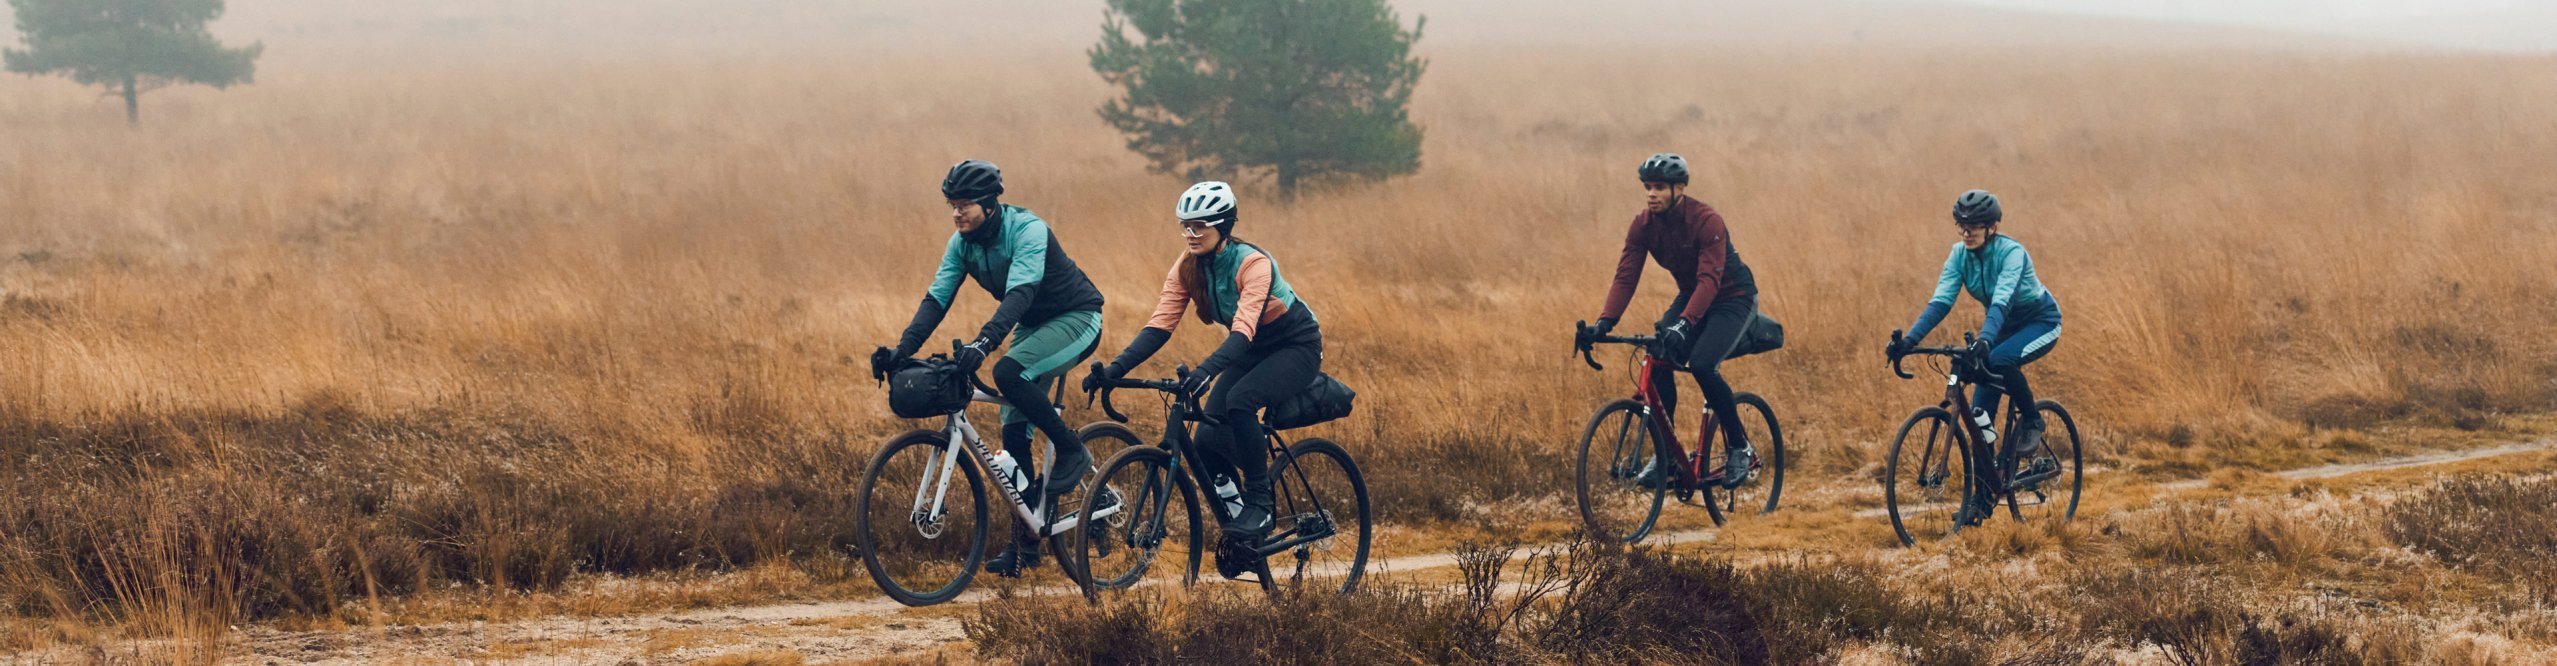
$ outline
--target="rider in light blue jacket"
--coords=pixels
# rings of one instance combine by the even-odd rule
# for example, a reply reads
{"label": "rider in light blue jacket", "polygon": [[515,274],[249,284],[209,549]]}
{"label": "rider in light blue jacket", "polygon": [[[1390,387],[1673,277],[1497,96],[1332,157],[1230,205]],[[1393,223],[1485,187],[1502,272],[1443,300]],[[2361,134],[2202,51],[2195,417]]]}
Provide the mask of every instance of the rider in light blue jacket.
{"label": "rider in light blue jacket", "polygon": [[1976,385],[1973,419],[1996,414],[2002,392],[2013,396],[2023,408],[2023,417],[2005,443],[2001,463],[2012,474],[2014,464],[2038,451],[2045,427],[2022,367],[2048,354],[2061,336],[2061,311],[2052,295],[2038,279],[2031,258],[2021,243],[1998,232],[2003,210],[1995,196],[1983,190],[1971,190],[1958,197],[1953,213],[1963,239],[1952,247],[1933,295],[1905,337],[1890,352],[1896,355],[1916,346],[1938,325],[1954,306],[1958,292],[1966,292],[1985,306],[1984,323],[1973,345],[1985,356],[1988,369],[2003,381]]}

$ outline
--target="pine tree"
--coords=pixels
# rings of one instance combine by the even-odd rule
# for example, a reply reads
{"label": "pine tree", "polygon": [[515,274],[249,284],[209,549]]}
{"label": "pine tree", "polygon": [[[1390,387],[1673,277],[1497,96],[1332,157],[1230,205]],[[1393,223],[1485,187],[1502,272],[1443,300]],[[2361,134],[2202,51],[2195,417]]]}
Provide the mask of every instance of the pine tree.
{"label": "pine tree", "polygon": [[1100,108],[1102,118],[1129,137],[1129,148],[1147,157],[1158,172],[1200,177],[1261,171],[1275,178],[1282,199],[1292,199],[1301,185],[1348,178],[1378,179],[1411,173],[1418,169],[1422,132],[1408,119],[1407,102],[1427,63],[1411,55],[1426,19],[1406,31],[1386,0],[1109,0],[1101,41],[1088,53],[1094,70],[1124,94]]}
{"label": "pine tree", "polygon": [[32,75],[60,74],[86,85],[104,86],[124,99],[129,124],[138,124],[140,94],[169,85],[192,83],[222,88],[251,82],[262,43],[236,49],[219,44],[204,26],[225,12],[224,0],[9,0],[25,49],[9,49],[0,54],[7,71]]}

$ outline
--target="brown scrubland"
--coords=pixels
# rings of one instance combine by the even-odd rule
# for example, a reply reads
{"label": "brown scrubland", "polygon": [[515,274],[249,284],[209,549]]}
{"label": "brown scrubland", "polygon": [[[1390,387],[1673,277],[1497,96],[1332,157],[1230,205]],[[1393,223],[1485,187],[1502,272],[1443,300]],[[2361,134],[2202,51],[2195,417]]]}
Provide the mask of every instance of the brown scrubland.
{"label": "brown scrubland", "polygon": [[[853,484],[875,446],[901,429],[861,360],[907,321],[950,229],[935,185],[949,163],[973,156],[1003,165],[1014,202],[1040,213],[1109,299],[1103,355],[1130,339],[1179,246],[1168,208],[1186,181],[1151,173],[1092,112],[1110,94],[1080,57],[1086,26],[955,54],[912,35],[835,46],[808,35],[758,49],[718,41],[480,51],[410,34],[419,56],[360,39],[365,24],[264,18],[253,25],[307,30],[317,48],[280,36],[256,86],[155,93],[137,130],[61,80],[0,81],[0,537],[0,650],[121,636],[211,636],[245,621],[378,623],[386,601],[473,591],[550,593],[589,578],[787,570],[793,583],[861,587],[850,543]],[[1652,151],[1684,152],[1697,166],[1693,194],[1721,210],[1789,345],[1728,366],[1736,384],[1773,400],[1800,488],[1869,489],[1898,419],[1937,398],[1935,384],[1893,379],[1879,350],[1920,308],[1954,233],[1945,211],[1964,188],[1995,190],[2068,318],[2058,351],[2034,367],[2038,390],[2075,410],[2095,474],[2159,481],[2378,458],[2418,448],[2400,428],[2510,439],[2538,433],[2520,418],[2557,404],[2557,82],[2548,58],[2301,47],[2068,45],[2065,39],[1931,43],[1914,28],[1800,44],[1614,41],[1589,28],[1521,49],[1503,41],[1526,17],[1468,34],[1457,4],[1435,15],[1414,116],[1428,134],[1418,175],[1322,190],[1286,207],[1247,187],[1240,234],[1270,249],[1325,325],[1328,371],[1360,389],[1357,415],[1313,430],[1359,455],[1382,521],[1402,533],[1518,534],[1504,525],[1568,522],[1571,441],[1589,410],[1629,388],[1620,364],[1595,374],[1568,355],[1572,321],[1593,317],[1639,192],[1632,167]],[[2202,503],[2120,504],[2116,513],[1965,538],[1926,576],[1880,558],[1881,539],[1835,539],[1772,564],[1689,554],[1550,551],[1599,583],[1505,626],[1484,625],[1495,599],[1395,585],[1348,601],[1169,595],[1041,629],[1038,603],[991,605],[970,629],[985,640],[1105,629],[1173,644],[1280,617],[1357,627],[1380,617],[1431,617],[1438,653],[1374,652],[1377,659],[1831,659],[1854,654],[2090,656],[2093,644],[2225,664],[2264,654],[2443,659],[2442,618],[2505,618],[2476,651],[2557,642],[2545,567],[2551,485],[2525,468],[2369,495],[2312,521],[2287,517],[2327,496],[2303,492]],[[2386,611],[2315,608],[2210,587],[2267,575],[2362,581],[2333,603],[2378,598]],[[1754,627],[1766,641],[1705,644],[1671,629],[1588,643],[1591,623],[1653,627],[1653,605]],[[1035,661],[1135,655],[1048,641],[984,654]],[[971,331],[993,304],[971,285],[937,342]],[[1204,357],[1214,337],[1189,330],[1140,375]],[[1672,291],[1655,268],[1627,320],[1648,321]],[[2062,571],[2017,590],[1982,572],[2039,565]],[[1967,298],[1938,339],[1977,325]],[[2067,569],[2079,556],[2137,566]],[[1074,399],[1069,422],[1101,418]]]}

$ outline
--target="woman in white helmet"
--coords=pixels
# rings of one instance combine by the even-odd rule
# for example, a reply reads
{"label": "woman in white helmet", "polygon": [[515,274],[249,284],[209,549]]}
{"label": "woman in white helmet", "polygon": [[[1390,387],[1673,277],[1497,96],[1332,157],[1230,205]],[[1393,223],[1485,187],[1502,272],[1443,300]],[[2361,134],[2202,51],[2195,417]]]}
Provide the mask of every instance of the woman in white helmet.
{"label": "woman in white helmet", "polygon": [[[1220,449],[1241,473],[1243,509],[1225,528],[1230,536],[1257,541],[1272,529],[1274,501],[1266,453],[1269,445],[1259,415],[1262,409],[1305,390],[1318,377],[1324,344],[1316,317],[1282,276],[1275,259],[1264,250],[1235,237],[1237,202],[1233,188],[1224,182],[1210,181],[1194,184],[1180,196],[1175,209],[1187,249],[1168,274],[1157,306],[1146,326],[1120,355],[1101,370],[1110,379],[1119,378],[1154,354],[1167,341],[1191,305],[1200,321],[1228,330],[1223,343],[1190,374],[1184,388],[1192,395],[1214,383],[1205,405],[1208,414],[1224,419],[1224,438],[1202,428],[1202,449],[1213,472],[1225,466],[1211,457]],[[1101,379],[1087,377],[1086,390],[1096,390]]]}

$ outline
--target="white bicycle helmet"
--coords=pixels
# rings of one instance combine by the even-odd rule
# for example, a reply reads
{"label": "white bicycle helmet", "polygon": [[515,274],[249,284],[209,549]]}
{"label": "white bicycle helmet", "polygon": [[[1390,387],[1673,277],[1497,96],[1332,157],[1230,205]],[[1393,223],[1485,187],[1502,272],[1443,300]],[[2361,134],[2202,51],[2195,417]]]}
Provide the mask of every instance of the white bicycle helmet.
{"label": "white bicycle helmet", "polygon": [[1213,227],[1225,228],[1230,233],[1229,225],[1236,217],[1237,200],[1234,190],[1228,183],[1220,181],[1203,181],[1193,185],[1184,192],[1176,204],[1176,214],[1182,222],[1199,221]]}

